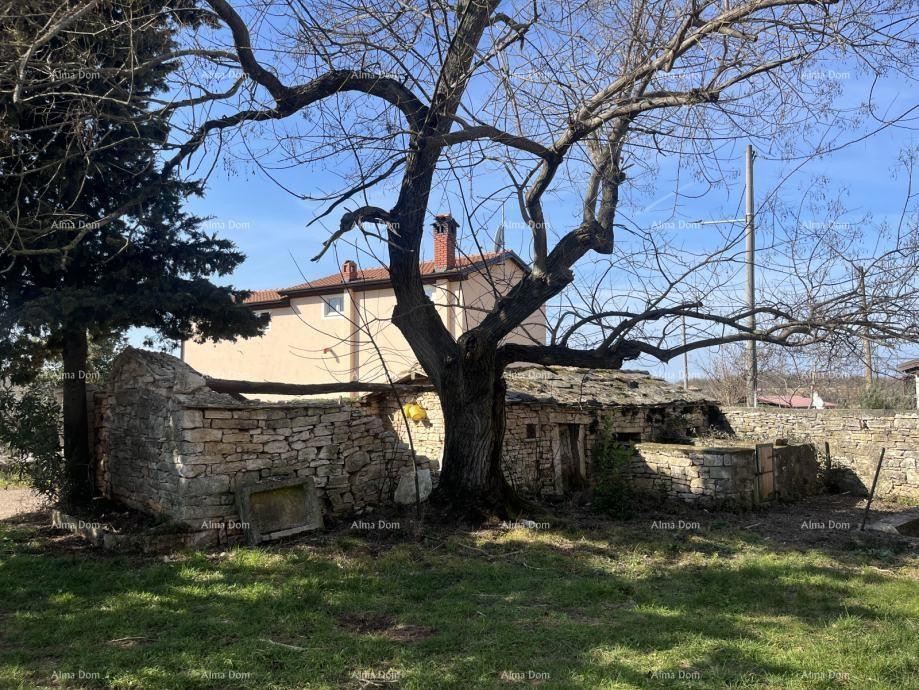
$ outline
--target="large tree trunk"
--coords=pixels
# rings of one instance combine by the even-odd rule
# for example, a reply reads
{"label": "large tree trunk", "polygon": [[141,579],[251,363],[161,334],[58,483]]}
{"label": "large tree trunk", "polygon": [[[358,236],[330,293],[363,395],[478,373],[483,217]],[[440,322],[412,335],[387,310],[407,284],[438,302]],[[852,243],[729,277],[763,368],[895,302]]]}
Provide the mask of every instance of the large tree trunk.
{"label": "large tree trunk", "polygon": [[84,328],[67,328],[63,334],[63,423],[64,445],[64,472],[61,499],[64,506],[71,509],[89,505],[93,496],[93,485],[91,453],[89,438],[86,381],[85,371],[88,351],[87,334]]}
{"label": "large tree trunk", "polygon": [[501,470],[502,447],[505,428],[505,383],[493,355],[474,363],[462,362],[449,367],[438,392],[443,410],[445,441],[441,477],[433,500],[450,512],[476,521],[490,516],[505,517],[513,516],[520,508],[521,502],[505,479]]}

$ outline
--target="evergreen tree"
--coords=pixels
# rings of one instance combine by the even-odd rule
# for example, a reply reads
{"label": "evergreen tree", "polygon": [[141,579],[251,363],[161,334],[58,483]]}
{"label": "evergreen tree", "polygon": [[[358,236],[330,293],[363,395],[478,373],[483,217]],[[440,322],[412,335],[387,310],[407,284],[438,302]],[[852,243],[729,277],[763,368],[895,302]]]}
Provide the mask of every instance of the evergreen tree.
{"label": "evergreen tree", "polygon": [[[0,360],[8,369],[1,375],[13,382],[25,382],[37,375],[48,358],[62,357],[65,479],[61,492],[62,503],[75,508],[93,496],[86,399],[88,337],[102,341],[133,327],[150,327],[168,339],[249,337],[259,334],[262,323],[241,303],[245,293],[211,283],[209,276],[229,274],[244,258],[231,243],[201,230],[202,219],[182,210],[188,196],[202,194],[202,186],[163,172],[160,154],[168,144],[169,121],[154,99],[165,90],[175,63],[163,58],[175,50],[175,34],[187,25],[204,21],[188,3],[151,0],[110,0],[95,5],[57,30],[45,43],[34,42],[36,27],[55,26],[61,15],[61,2],[29,0],[0,19],[0,31],[11,39],[1,50],[4,63],[22,67],[0,72],[0,172],[8,182],[0,187],[0,207],[17,211],[6,218],[0,233],[4,248],[30,251],[8,252],[0,269],[0,333],[9,333],[0,344]],[[99,226],[99,221],[124,208],[128,211]]]}

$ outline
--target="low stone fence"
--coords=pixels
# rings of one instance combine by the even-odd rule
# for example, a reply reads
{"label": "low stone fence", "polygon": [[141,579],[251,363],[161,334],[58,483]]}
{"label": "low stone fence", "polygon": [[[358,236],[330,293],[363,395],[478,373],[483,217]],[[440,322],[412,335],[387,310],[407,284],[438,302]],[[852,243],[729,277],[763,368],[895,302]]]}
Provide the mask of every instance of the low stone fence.
{"label": "low stone fence", "polygon": [[[539,496],[562,496],[572,488],[566,485],[560,456],[562,441],[559,435],[560,426],[575,425],[579,435],[574,441],[578,447],[578,459],[584,481],[589,482],[593,473],[591,455],[598,434],[605,425],[617,440],[624,442],[656,439],[674,433],[682,435],[708,429],[711,423],[711,405],[707,402],[678,402],[669,404],[621,405],[594,407],[509,399],[507,403],[502,469],[508,482],[523,494]],[[364,404],[369,413],[380,416],[404,444],[411,438],[417,452],[436,467],[440,465],[444,439],[444,418],[437,393],[426,392],[404,397],[401,402],[415,402],[426,410],[427,418],[418,422],[409,421],[407,428],[397,400],[393,395],[372,395]]]}
{"label": "low stone fence", "polygon": [[742,438],[768,440],[779,438],[814,444],[819,454],[824,455],[825,442],[829,444],[831,465],[841,474],[841,487],[860,493],[870,488],[881,449],[886,448],[884,461],[877,488],[877,495],[883,497],[896,496],[919,500],[919,412],[826,409],[822,410],[792,410],[769,408],[729,408],[722,408],[726,428]]}
{"label": "low stone fence", "polygon": [[[238,488],[272,477],[313,477],[325,515],[341,515],[391,503],[399,477],[413,469],[412,454],[380,420],[353,406],[333,403],[277,404],[255,403],[212,391],[197,372],[170,355],[129,349],[115,361],[106,392],[97,395],[96,440],[99,485],[106,495],[129,506],[186,523],[191,529],[214,529],[230,535],[241,532],[235,499]],[[426,459],[419,458],[418,469],[429,468]]]}
{"label": "low stone fence", "polygon": [[[636,455],[628,465],[626,473],[629,481],[638,491],[670,500],[682,501],[712,507],[731,507],[748,508],[760,502],[756,486],[756,452],[753,446],[729,446],[711,447],[683,444],[640,443],[635,445]],[[775,497],[781,500],[793,500],[820,492],[818,463],[812,445],[773,446]]]}

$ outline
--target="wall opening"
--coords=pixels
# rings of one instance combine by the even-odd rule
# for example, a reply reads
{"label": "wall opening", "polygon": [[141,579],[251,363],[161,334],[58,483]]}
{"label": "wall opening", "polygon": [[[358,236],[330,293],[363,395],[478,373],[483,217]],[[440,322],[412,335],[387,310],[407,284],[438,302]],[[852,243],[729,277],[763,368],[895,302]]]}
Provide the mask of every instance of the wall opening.
{"label": "wall opening", "polygon": [[559,424],[558,430],[559,438],[559,458],[561,469],[563,490],[568,491],[584,488],[586,483],[581,445],[581,424]]}

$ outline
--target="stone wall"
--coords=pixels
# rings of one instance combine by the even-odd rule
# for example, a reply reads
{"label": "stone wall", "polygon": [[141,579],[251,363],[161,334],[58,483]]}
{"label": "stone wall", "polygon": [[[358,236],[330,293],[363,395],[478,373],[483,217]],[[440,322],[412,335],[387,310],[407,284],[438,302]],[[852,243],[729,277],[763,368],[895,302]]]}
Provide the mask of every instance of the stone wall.
{"label": "stone wall", "polygon": [[[678,403],[655,405],[627,405],[604,407],[575,406],[533,401],[522,403],[509,403],[506,408],[506,426],[503,453],[503,471],[508,481],[520,491],[532,495],[561,495],[567,492],[559,459],[559,426],[571,424],[580,426],[579,441],[585,479],[589,481],[592,474],[590,455],[598,432],[604,423],[608,423],[612,433],[621,441],[660,440],[706,430],[711,423],[711,409],[708,403]],[[410,436],[416,451],[435,466],[440,465],[444,436],[444,420],[438,397],[433,391],[403,398],[401,403],[415,402],[425,409],[428,419],[420,421],[409,421],[407,430],[395,396],[385,395],[373,396],[365,403],[368,413],[380,416],[401,441],[407,444]]]}
{"label": "stone wall", "polygon": [[645,443],[636,444],[636,456],[627,467],[627,476],[633,487],[639,491],[668,499],[708,505],[716,504],[749,507],[754,504],[754,449],[749,447],[699,448],[692,445]]}
{"label": "stone wall", "polygon": [[877,489],[877,496],[898,496],[919,500],[919,412],[868,410],[790,410],[770,408],[722,408],[726,428],[742,438],[770,440],[781,438],[814,444],[822,456],[825,442],[829,442],[831,462],[844,489],[862,492],[870,488],[881,448],[887,448]]}
{"label": "stone wall", "polygon": [[[277,404],[253,403],[211,391],[198,373],[172,356],[129,349],[116,360],[106,391],[97,396],[96,434],[99,483],[105,494],[129,506],[184,522],[194,529],[239,523],[234,495],[238,488],[270,477],[313,476],[326,515],[340,515],[390,503],[399,477],[412,469],[412,452],[376,417],[355,406],[332,403]],[[421,458],[418,469],[429,467]]]}
{"label": "stone wall", "polygon": [[[632,486],[641,492],[667,499],[687,502],[712,507],[730,507],[749,508],[760,501],[755,487],[756,477],[755,448],[751,446],[728,445],[710,447],[687,444],[640,443],[635,445],[636,455],[627,467],[626,475]],[[805,444],[792,446],[777,446],[773,447],[775,495],[778,500],[793,500],[820,492],[819,468],[812,445]]]}

